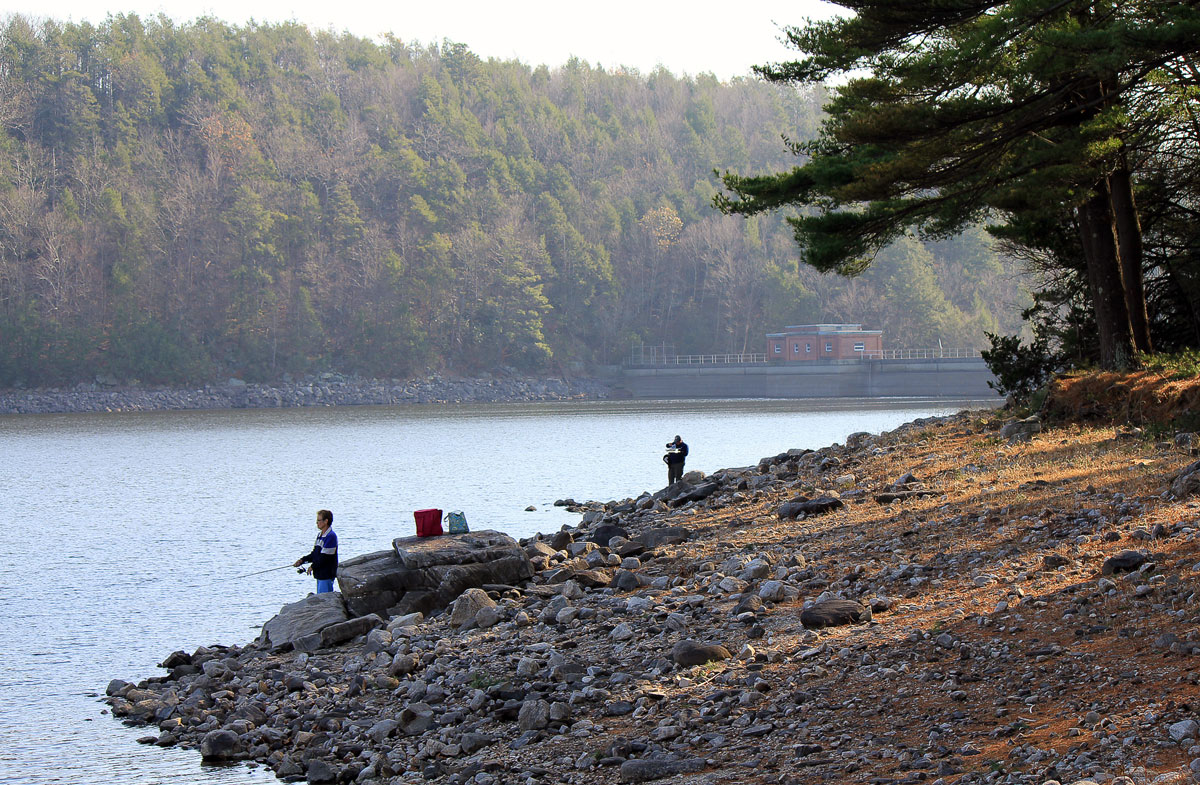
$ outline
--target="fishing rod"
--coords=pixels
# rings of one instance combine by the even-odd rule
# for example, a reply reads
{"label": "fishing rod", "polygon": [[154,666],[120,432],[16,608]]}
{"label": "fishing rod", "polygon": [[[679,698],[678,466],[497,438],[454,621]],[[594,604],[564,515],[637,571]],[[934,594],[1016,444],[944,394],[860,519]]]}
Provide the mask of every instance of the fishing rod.
{"label": "fishing rod", "polygon": [[[241,575],[233,576],[226,580],[232,580],[255,576],[280,570],[292,568],[294,565],[287,565],[279,567],[273,568]],[[297,572],[300,573],[304,572],[304,568],[297,568]]]}

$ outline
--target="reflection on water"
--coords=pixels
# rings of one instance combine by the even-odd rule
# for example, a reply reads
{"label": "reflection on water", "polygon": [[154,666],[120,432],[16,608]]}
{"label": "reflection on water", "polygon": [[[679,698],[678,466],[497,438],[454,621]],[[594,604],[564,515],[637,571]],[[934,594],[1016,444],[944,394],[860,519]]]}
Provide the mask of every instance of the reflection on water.
{"label": "reflection on water", "polygon": [[289,564],[312,547],[314,510],[332,508],[343,558],[390,547],[391,538],[413,534],[412,510],[428,507],[464,510],[473,529],[496,528],[518,537],[554,530],[577,519],[551,503],[558,498],[607,500],[632,496],[664,485],[663,445],[678,432],[692,447],[686,468],[707,471],[751,464],[789,448],[830,445],[854,431],[886,431],[914,418],[959,410],[965,402],[841,399],[790,401],[575,402],[538,404],[218,411],[0,417],[0,480],[10,512],[7,557],[0,560],[0,663],[0,782],[61,783],[197,783],[235,785],[276,781],[268,769],[243,767],[201,767],[196,752],[141,746],[135,740],[153,729],[129,730],[105,714],[97,698],[112,677],[134,680],[157,674],[155,664],[171,651],[215,643],[246,643],[278,608],[310,591],[310,581],[287,569],[232,580],[236,576]]}

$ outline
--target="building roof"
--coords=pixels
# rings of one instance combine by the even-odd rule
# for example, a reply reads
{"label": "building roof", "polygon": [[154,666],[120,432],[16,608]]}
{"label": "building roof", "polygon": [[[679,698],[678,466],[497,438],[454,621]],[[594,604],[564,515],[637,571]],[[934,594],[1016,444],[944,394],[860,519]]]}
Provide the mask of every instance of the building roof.
{"label": "building roof", "polygon": [[786,325],[783,332],[766,334],[768,338],[784,337],[788,335],[824,335],[845,334],[882,335],[882,330],[863,330],[861,324],[811,324],[807,325]]}

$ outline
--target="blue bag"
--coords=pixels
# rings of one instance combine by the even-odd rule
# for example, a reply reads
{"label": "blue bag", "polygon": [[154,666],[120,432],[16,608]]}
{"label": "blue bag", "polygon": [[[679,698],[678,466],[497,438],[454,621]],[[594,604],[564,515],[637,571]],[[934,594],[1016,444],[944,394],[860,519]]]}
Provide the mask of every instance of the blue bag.
{"label": "blue bag", "polygon": [[468,526],[465,516],[462,511],[449,511],[446,515],[448,534],[461,534],[470,532]]}

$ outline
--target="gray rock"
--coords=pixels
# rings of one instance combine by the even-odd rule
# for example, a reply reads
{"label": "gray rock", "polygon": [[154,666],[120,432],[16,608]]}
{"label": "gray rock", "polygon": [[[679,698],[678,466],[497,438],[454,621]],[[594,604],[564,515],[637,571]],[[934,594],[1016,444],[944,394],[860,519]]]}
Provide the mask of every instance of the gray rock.
{"label": "gray rock", "polygon": [[470,755],[496,742],[496,738],[492,736],[479,733],[469,732],[463,734],[459,741],[460,747],[465,754]]}
{"label": "gray rock", "polygon": [[615,537],[629,538],[629,532],[622,527],[610,524],[602,524],[597,526],[592,534],[587,540],[601,546],[607,546],[610,540]]}
{"label": "gray rock", "polygon": [[307,768],[305,774],[305,780],[312,785],[322,785],[326,783],[335,783],[338,779],[338,769],[328,762],[321,759],[310,759],[307,764]]}
{"label": "gray rock", "polygon": [[387,738],[391,736],[399,727],[399,722],[389,718],[375,723],[367,732],[368,737],[378,744],[383,742]]}
{"label": "gray rock", "polygon": [[767,580],[760,585],[758,595],[763,600],[769,602],[779,602],[783,600],[786,595],[784,582],[776,580]]}
{"label": "gray rock", "polygon": [[1102,566],[1102,575],[1109,575],[1122,572],[1130,572],[1139,568],[1147,559],[1147,555],[1143,552],[1131,550],[1124,550],[1116,555],[1106,559]]}
{"label": "gray rock", "polygon": [[755,613],[763,608],[763,599],[756,594],[751,594],[743,597],[733,611],[733,616],[738,616],[744,613]]}
{"label": "gray rock", "polygon": [[609,634],[610,639],[617,641],[624,641],[634,637],[635,633],[631,626],[626,622],[621,622]]}
{"label": "gray rock", "polygon": [[619,569],[616,572],[610,584],[611,587],[621,591],[633,591],[641,587],[640,581],[635,573],[626,569]]}
{"label": "gray rock", "polygon": [[655,548],[663,545],[678,544],[690,540],[693,535],[689,529],[677,526],[660,527],[647,530],[634,538],[634,542],[638,543],[648,549]]}
{"label": "gray rock", "polygon": [[701,484],[688,488],[681,493],[672,497],[667,503],[674,507],[678,507],[690,502],[697,501],[701,501],[716,493],[719,489],[719,485],[714,482],[703,482]]}
{"label": "gray rock", "polygon": [[1042,431],[1042,426],[1039,418],[1035,415],[1027,418],[1009,423],[1002,427],[1000,431],[1000,437],[1010,442],[1027,441],[1034,435]]}
{"label": "gray rock", "polygon": [[276,776],[281,779],[301,775],[305,772],[300,764],[296,762],[293,758],[285,754],[280,762],[279,766],[275,770]]}
{"label": "gray rock", "polygon": [[1185,739],[1196,738],[1200,731],[1200,724],[1193,720],[1189,719],[1169,725],[1168,731],[1171,738],[1174,742],[1179,742]]}
{"label": "gray rock", "polygon": [[239,738],[237,734],[230,730],[219,729],[210,731],[201,739],[200,750],[203,759],[208,761],[217,760],[228,760],[235,757],[239,750]]}
{"label": "gray rock", "polygon": [[382,617],[373,614],[358,617],[323,628],[318,634],[320,641],[320,648],[327,648],[335,646],[367,633],[374,629],[385,626],[386,622]]}
{"label": "gray rock", "polygon": [[1181,499],[1200,492],[1200,460],[1187,466],[1178,473],[1174,478],[1171,485],[1171,491],[1174,496]]}
{"label": "gray rock", "polygon": [[635,710],[634,704],[625,700],[618,700],[609,703],[604,706],[604,714],[608,716],[622,716],[630,714]]}
{"label": "gray rock", "polygon": [[526,700],[521,705],[518,716],[518,727],[523,731],[545,729],[549,723],[550,715],[550,706],[548,702],[539,699],[537,700]]}
{"label": "gray rock", "polygon": [[346,621],[349,617],[340,594],[333,592],[320,594],[311,594],[304,599],[284,606],[278,614],[264,624],[258,642],[262,645],[277,649],[290,647],[298,639],[307,635],[318,633],[326,627]]}
{"label": "gray rock", "polygon": [[461,628],[469,623],[473,623],[479,611],[485,608],[494,608],[496,604],[482,588],[470,588],[465,591],[454,601],[450,616],[450,623],[453,627]]}
{"label": "gray rock", "polygon": [[308,653],[318,651],[322,646],[321,632],[315,632],[300,637],[292,641],[292,645],[296,651]]}
{"label": "gray rock", "polygon": [[434,724],[434,713],[432,707],[423,701],[407,705],[401,712],[398,718],[400,726],[405,734],[412,736],[422,734]]}
{"label": "gray rock", "polygon": [[703,771],[705,767],[705,760],[698,758],[689,758],[681,760],[650,760],[636,759],[624,761],[620,768],[620,782],[644,782],[681,774]]}
{"label": "gray rock", "polygon": [[802,497],[788,502],[780,506],[777,510],[777,516],[782,519],[794,519],[801,514],[810,515],[825,513],[843,507],[844,503],[839,499],[829,496],[821,496],[813,499]]}
{"label": "gray rock", "polygon": [[1047,571],[1053,571],[1072,564],[1072,560],[1068,557],[1061,554],[1051,553],[1043,556],[1043,569]]}
{"label": "gray rock", "polygon": [[385,629],[373,629],[368,634],[366,644],[364,650],[365,654],[377,653],[385,650],[391,645],[393,640],[391,632]]}
{"label": "gray rock", "polygon": [[830,626],[839,626],[859,622],[871,621],[872,615],[871,609],[853,600],[835,599],[829,599],[817,603],[803,610],[801,614],[801,624],[808,628],[818,628]]}
{"label": "gray rock", "polygon": [[533,559],[539,556],[548,558],[553,556],[559,552],[547,543],[542,541],[534,541],[525,546],[524,550],[529,558]]}
{"label": "gray rock", "polygon": [[868,446],[874,439],[874,435],[869,432],[856,432],[849,434],[846,438],[846,446],[851,449],[859,449],[864,446]]}
{"label": "gray rock", "polygon": [[486,629],[494,626],[502,620],[503,616],[498,606],[493,605],[479,610],[474,619],[475,626],[481,629]]}
{"label": "gray rock", "polygon": [[718,644],[702,644],[694,640],[687,639],[677,642],[672,649],[672,658],[676,664],[682,667],[688,667],[705,664],[709,662],[728,659],[732,656],[728,649]]}

